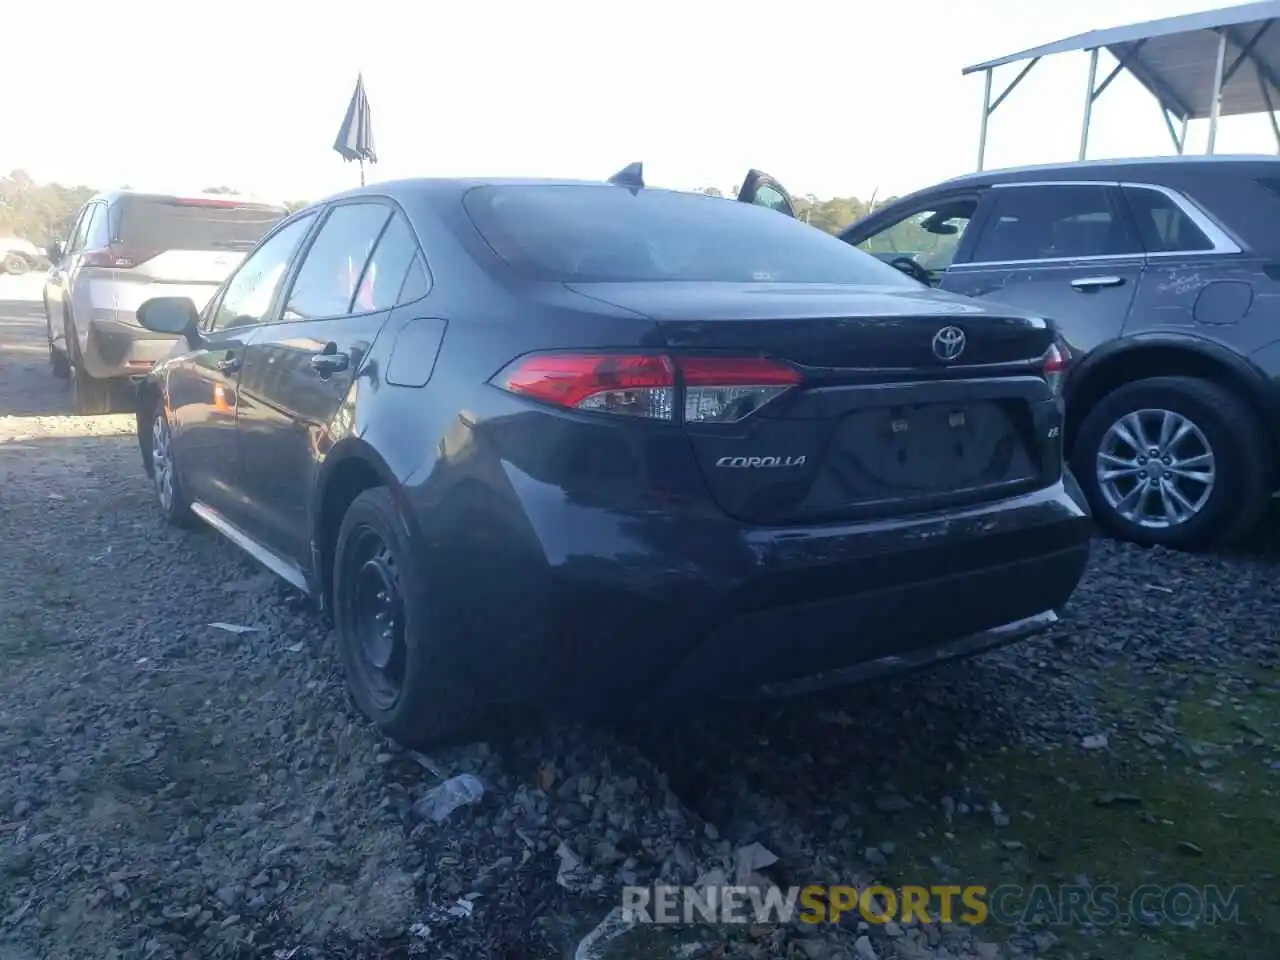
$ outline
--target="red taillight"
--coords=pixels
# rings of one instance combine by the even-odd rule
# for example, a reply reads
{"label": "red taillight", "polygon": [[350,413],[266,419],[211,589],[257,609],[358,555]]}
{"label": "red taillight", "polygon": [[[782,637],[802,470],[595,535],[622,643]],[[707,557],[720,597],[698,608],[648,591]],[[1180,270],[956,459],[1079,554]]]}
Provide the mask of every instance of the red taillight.
{"label": "red taillight", "polygon": [[130,269],[156,256],[158,252],[130,249],[114,243],[105,248],[97,250],[87,250],[82,253],[82,264],[86,266],[121,269]]}
{"label": "red taillight", "polygon": [[1043,376],[1055,395],[1061,395],[1064,380],[1068,365],[1066,353],[1055,343],[1050,348],[1045,357],[1042,367]]}
{"label": "red taillight", "polygon": [[164,201],[168,205],[174,206],[234,209],[266,209],[260,204],[250,203],[243,200],[211,198],[171,198]]}
{"label": "red taillight", "polygon": [[686,422],[735,422],[802,380],[797,369],[766,358],[682,357],[596,353],[550,353],[530,355],[516,360],[492,380],[500,388],[547,403],[585,411],[672,421],[680,409]]}

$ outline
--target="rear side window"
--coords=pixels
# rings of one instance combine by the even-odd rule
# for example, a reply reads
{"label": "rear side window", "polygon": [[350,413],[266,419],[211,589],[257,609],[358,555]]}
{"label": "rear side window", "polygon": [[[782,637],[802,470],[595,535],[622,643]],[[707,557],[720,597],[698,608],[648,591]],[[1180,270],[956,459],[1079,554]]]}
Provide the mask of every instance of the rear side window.
{"label": "rear side window", "polygon": [[91,206],[92,218],[88,223],[84,244],[85,249],[92,250],[101,250],[107,248],[110,242],[107,209],[106,204],[96,203]]}
{"label": "rear side window", "polygon": [[267,205],[215,199],[188,199],[158,196],[126,196],[115,202],[112,211],[112,238],[127,247],[149,250],[228,250],[249,251],[287,213],[284,209]]}
{"label": "rear side window", "polygon": [[430,289],[432,282],[420,256],[411,264],[405,277],[397,302],[402,305],[412,303],[426,296]]}
{"label": "rear side window", "polygon": [[1140,240],[1116,203],[1117,195],[1114,189],[1105,185],[1082,184],[1003,187],[992,191],[993,209],[975,246],[971,262],[1008,262],[1138,254],[1144,253]]}
{"label": "rear side window", "polygon": [[[351,312],[353,298],[371,252],[391,214],[389,207],[371,203],[348,203],[333,208],[307,252],[292,286],[283,316],[286,321],[308,320],[347,315]],[[400,289],[397,281],[393,290]]]}
{"label": "rear side window", "polygon": [[543,184],[475,187],[465,195],[463,204],[476,229],[501,260],[518,272],[541,280],[591,282],[693,281],[835,283],[918,289],[919,283],[829,234],[762,206],[693,194],[650,189],[632,190],[616,186]]}
{"label": "rear side window", "polygon": [[1186,252],[1214,250],[1213,244],[1175,200],[1162,191],[1146,188],[1125,186],[1123,190],[1147,252]]}
{"label": "rear side window", "polygon": [[353,312],[360,313],[389,309],[395,305],[408,270],[417,253],[417,244],[411,228],[399,213],[394,213],[379,239],[362,277],[352,305]]}

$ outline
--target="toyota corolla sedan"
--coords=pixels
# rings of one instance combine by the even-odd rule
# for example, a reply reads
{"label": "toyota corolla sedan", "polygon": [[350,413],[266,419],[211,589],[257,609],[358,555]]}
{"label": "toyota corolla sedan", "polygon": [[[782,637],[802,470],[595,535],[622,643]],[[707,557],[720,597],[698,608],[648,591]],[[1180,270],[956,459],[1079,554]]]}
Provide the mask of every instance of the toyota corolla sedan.
{"label": "toyota corolla sedan", "polygon": [[377,184],[334,197],[285,218],[256,246],[202,311],[182,298],[154,298],[137,311],[142,326],[181,338],[173,354],[148,373],[138,392],[138,439],[161,515],[172,523],[205,522],[330,612],[354,700],[391,737],[413,744],[463,737],[498,704],[570,704],[616,710],[676,709],[715,697],[783,696],[976,652],[1044,630],[1071,596],[1086,565],[1092,523],[1061,462],[1063,353],[1047,320],[929,289],[882,262],[772,209],[768,189],[731,200],[647,188],[638,170],[614,183],[423,179]]}

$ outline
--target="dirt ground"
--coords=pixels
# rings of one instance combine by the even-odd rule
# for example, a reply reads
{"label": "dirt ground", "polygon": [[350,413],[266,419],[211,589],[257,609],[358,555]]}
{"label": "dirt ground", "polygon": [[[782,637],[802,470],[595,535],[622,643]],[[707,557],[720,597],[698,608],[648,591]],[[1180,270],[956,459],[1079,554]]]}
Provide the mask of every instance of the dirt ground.
{"label": "dirt ground", "polygon": [[[1273,515],[1251,544],[1227,554],[1192,556],[1098,542],[1090,573],[1055,634],[939,671],[767,707],[710,706],[703,721],[683,729],[603,730],[556,717],[429,757],[387,744],[347,701],[326,627],[297,596],[208,531],[176,532],[159,522],[140,464],[131,416],[70,417],[66,386],[48,374],[40,303],[0,293],[0,952],[4,960],[195,958],[581,957],[872,958],[1272,958],[1280,926],[1280,590],[1280,519]],[[872,924],[852,913],[839,924],[650,927],[583,941],[618,903],[623,883],[693,882],[718,869],[730,877],[753,842],[777,859],[759,871],[771,883],[949,884],[1116,890],[1123,905],[1136,887],[1240,890],[1236,918],[1214,924],[1193,910],[1067,917],[1026,910],[1016,922]],[[414,817],[413,802],[441,779],[466,770],[485,782],[485,799],[437,825]]]}

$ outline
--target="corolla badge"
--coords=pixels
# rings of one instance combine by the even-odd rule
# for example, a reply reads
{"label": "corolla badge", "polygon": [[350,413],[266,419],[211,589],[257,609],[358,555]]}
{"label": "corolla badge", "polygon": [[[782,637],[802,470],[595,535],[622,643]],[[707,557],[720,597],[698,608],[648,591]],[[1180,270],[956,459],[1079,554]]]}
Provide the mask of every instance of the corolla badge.
{"label": "corolla badge", "polygon": [[733,457],[727,456],[719,458],[714,465],[720,468],[751,469],[795,467],[803,466],[807,460],[805,455],[791,457],[775,456]]}
{"label": "corolla badge", "polygon": [[944,361],[952,361],[957,359],[964,351],[966,344],[966,334],[957,326],[945,326],[934,335],[932,342],[932,350],[937,358]]}

